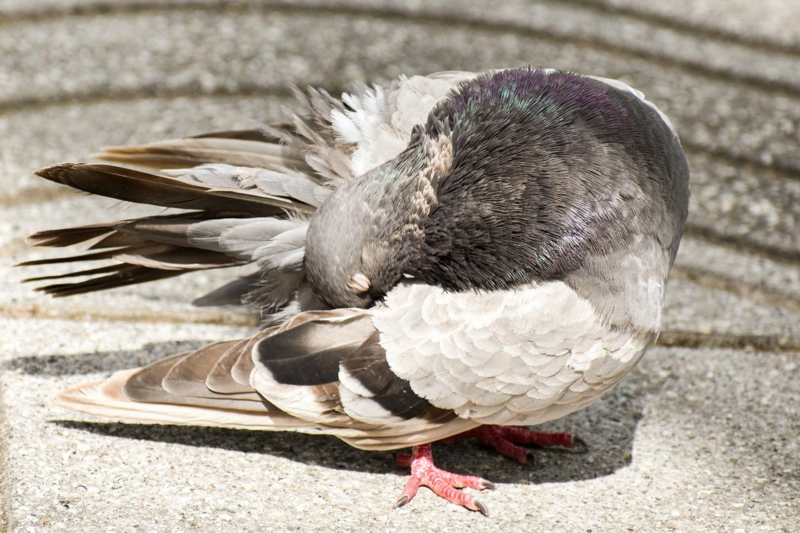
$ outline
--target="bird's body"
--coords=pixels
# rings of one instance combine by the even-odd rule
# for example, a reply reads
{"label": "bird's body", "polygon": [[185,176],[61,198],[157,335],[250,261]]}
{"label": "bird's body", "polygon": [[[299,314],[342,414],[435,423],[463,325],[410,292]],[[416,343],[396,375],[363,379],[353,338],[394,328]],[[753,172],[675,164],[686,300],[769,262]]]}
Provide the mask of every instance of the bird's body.
{"label": "bird's body", "polygon": [[105,166],[62,165],[39,171],[42,176],[82,189],[126,200],[192,209],[189,213],[41,233],[31,237],[34,243],[62,246],[100,237],[97,256],[122,261],[116,270],[96,270],[94,280],[45,288],[60,296],[154,279],[187,271],[254,263],[258,271],[207,296],[201,303],[244,301],[257,304],[273,323],[249,339],[220,343],[60,393],[57,402],[70,408],[126,420],[327,433],[367,450],[418,446],[488,425],[532,425],[561,417],[593,402],[632,368],[658,333],[668,274],[678,248],[688,205],[688,166],[668,120],[639,93],[619,82],[542,69],[510,69],[479,74],[451,73],[400,79],[386,90],[362,88],[339,101],[318,90],[301,96],[306,109],[287,126],[266,129],[265,133],[229,133],[105,152],[107,159],[160,168],[192,167],[163,176]]}

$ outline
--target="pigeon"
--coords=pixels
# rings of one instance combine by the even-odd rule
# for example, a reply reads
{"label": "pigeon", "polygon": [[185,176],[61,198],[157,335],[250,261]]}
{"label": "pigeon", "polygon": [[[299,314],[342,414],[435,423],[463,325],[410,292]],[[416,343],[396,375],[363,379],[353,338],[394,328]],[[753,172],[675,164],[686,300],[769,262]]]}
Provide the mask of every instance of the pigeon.
{"label": "pigeon", "polygon": [[168,209],[153,216],[39,232],[28,237],[31,245],[63,247],[83,243],[83,250],[71,256],[26,262],[32,264],[107,260],[101,266],[37,279],[59,279],[37,290],[59,297],[153,281],[205,269],[246,267],[244,273],[195,301],[196,305],[245,305],[259,312],[263,320],[253,337],[216,343],[62,391],[54,402],[72,410],[128,422],[195,425],[333,435],[362,450],[412,450],[396,459],[412,473],[395,505],[406,505],[423,485],[448,501],[488,515],[487,506],[464,488],[487,489],[494,485],[480,477],[450,473],[435,466],[430,443],[472,437],[521,463],[527,461],[527,444],[582,449],[585,443],[568,433],[541,433],[527,427],[563,417],[596,401],[638,362],[659,333],[668,275],[677,253],[688,210],[689,169],[677,135],[667,117],[640,92],[619,81],[551,69],[525,67],[481,72],[450,72],[398,78],[386,87],[357,85],[337,99],[322,89],[294,90],[299,106],[281,123],[142,145],[106,148],[97,158],[111,164],[60,164],[37,171],[40,177],[89,193]]}

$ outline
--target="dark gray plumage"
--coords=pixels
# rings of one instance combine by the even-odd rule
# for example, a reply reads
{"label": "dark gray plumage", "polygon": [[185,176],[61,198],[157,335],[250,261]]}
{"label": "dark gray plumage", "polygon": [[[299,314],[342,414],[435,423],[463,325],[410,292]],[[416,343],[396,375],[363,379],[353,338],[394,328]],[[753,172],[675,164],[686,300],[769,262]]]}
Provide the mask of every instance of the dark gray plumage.
{"label": "dark gray plumage", "polygon": [[[119,263],[75,273],[97,277],[43,287],[53,295],[68,295],[157,279],[195,270],[252,264],[259,270],[200,299],[201,304],[240,302],[258,306],[265,318],[264,329],[249,339],[220,343],[62,392],[56,401],[70,408],[124,420],[329,433],[363,449],[393,449],[413,445],[412,478],[397,503],[407,504],[421,482],[453,502],[485,513],[485,505],[449,485],[488,488],[488,481],[446,474],[432,466],[429,443],[469,431],[523,462],[526,454],[509,441],[532,443],[538,438],[512,426],[534,424],[561,417],[594,401],[636,364],[659,329],[666,285],[687,215],[689,168],[668,119],[638,92],[617,81],[541,69],[511,69],[479,74],[456,72],[400,79],[385,90],[361,87],[337,100],[321,90],[298,94],[303,110],[285,124],[258,131],[226,132],[138,147],[108,149],[102,158],[168,171],[151,173],[106,165],[58,165],[38,172],[41,176],[82,190],[130,201],[191,210],[184,213],[42,232],[29,238],[33,244],[61,247],[92,241],[91,253],[27,264],[113,259]],[[560,434],[558,442],[573,448],[578,441]]]}

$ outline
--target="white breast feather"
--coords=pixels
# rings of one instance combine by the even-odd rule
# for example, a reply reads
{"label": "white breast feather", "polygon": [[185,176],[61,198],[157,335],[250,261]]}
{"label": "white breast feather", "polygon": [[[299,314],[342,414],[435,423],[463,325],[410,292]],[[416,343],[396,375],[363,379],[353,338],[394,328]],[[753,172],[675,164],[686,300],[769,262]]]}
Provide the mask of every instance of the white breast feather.
{"label": "white breast feather", "polygon": [[505,291],[454,293],[422,284],[402,284],[390,291],[383,305],[374,311],[373,321],[381,333],[380,341],[392,371],[409,382],[414,391],[437,407],[454,410],[459,416],[488,424],[534,424],[557,418],[591,403],[616,382],[638,361],[651,337],[650,332],[618,331],[604,325],[591,304],[562,282],[548,282]]}

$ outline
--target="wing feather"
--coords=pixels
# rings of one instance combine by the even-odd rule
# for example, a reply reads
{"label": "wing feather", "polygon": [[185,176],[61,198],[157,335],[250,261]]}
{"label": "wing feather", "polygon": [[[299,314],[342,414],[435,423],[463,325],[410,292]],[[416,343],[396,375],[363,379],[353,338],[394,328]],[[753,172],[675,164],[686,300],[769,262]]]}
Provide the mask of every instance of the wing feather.
{"label": "wing feather", "polygon": [[59,405],[96,415],[135,422],[202,425],[331,434],[363,449],[393,449],[432,441],[465,431],[478,424],[457,417],[452,411],[437,408],[413,393],[407,383],[392,373],[378,340],[379,335],[367,310],[344,310],[301,313],[282,326],[266,329],[247,339],[215,343],[191,352],[171,356],[139,369],[117,373],[106,381],[90,383],[65,390],[55,400]]}

